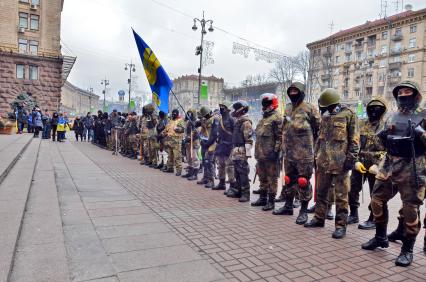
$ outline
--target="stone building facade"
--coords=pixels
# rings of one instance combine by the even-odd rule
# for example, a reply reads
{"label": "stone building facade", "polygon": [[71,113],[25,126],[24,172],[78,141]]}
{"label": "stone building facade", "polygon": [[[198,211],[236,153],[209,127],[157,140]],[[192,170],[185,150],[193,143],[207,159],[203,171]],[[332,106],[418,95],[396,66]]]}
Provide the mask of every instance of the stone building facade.
{"label": "stone building facade", "polygon": [[85,115],[89,112],[95,112],[98,110],[100,101],[99,100],[99,96],[91,92],[81,89],[67,81],[63,86],[61,92],[61,96],[60,111],[65,112],[70,116]]}
{"label": "stone building facade", "polygon": [[[198,75],[185,75],[173,80],[173,90],[185,110],[187,110],[190,108],[198,108]],[[224,99],[224,95],[223,90],[224,86],[224,82],[223,78],[218,78],[212,75],[208,77],[202,77],[203,83],[207,83],[208,87],[208,93],[207,100],[200,99],[201,106],[207,106],[213,110],[214,109],[218,108],[218,103]],[[179,107],[177,102],[174,96],[171,93],[169,96],[169,113],[174,109]]]}
{"label": "stone building facade", "polygon": [[0,0],[0,7],[0,116],[12,110],[9,105],[19,94],[26,93],[33,98],[42,109],[59,110],[61,95],[61,88],[76,58],[66,58],[61,55],[60,37],[61,14],[63,6],[63,0]]}
{"label": "stone building facade", "polygon": [[311,54],[309,76],[312,92],[318,95],[324,88],[331,87],[337,89],[342,96],[345,103],[355,106],[359,103],[365,103],[374,96],[384,97],[392,108],[396,107],[392,94],[392,89],[400,82],[404,80],[414,81],[420,85],[422,91],[426,91],[426,9],[416,11],[408,10],[401,13],[373,21],[368,21],[364,24],[340,31],[326,38],[307,44]]}

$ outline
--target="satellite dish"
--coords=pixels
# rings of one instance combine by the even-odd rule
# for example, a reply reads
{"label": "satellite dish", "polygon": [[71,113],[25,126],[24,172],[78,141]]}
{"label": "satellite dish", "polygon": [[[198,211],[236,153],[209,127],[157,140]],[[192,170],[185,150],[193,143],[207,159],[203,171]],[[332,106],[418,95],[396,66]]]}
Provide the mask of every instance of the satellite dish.
{"label": "satellite dish", "polygon": [[405,10],[408,11],[412,11],[413,7],[411,4],[407,4],[406,6],[405,4]]}
{"label": "satellite dish", "polygon": [[118,96],[125,96],[125,91],[123,90],[119,90],[118,92]]}

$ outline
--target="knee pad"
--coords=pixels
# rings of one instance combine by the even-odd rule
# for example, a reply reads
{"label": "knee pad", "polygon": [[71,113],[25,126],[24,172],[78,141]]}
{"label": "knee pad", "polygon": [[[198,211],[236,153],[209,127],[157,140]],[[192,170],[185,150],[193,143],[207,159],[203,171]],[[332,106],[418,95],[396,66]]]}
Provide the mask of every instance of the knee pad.
{"label": "knee pad", "polygon": [[309,185],[309,180],[307,178],[303,177],[299,177],[297,181],[298,181],[298,186],[303,189],[307,188]]}
{"label": "knee pad", "polygon": [[285,175],[283,180],[284,180],[285,185],[289,185],[291,182],[291,180],[289,176],[287,175]]}

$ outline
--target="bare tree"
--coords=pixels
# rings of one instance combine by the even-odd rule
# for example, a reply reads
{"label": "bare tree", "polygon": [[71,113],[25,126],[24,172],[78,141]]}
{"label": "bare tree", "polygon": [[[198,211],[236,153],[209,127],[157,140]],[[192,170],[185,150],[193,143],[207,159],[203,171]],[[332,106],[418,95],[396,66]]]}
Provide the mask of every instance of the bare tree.
{"label": "bare tree", "polygon": [[257,74],[255,75],[247,75],[245,80],[241,82],[241,85],[245,87],[261,85],[269,82],[268,77],[268,76],[264,74]]}
{"label": "bare tree", "polygon": [[301,74],[303,79],[303,82],[306,86],[308,83],[308,74],[310,67],[310,54],[309,50],[304,50],[300,52],[299,52],[297,56],[296,57],[296,66],[298,70],[299,74]]}
{"label": "bare tree", "polygon": [[275,81],[280,85],[281,91],[282,100],[285,101],[285,97],[284,92],[290,85],[296,77],[299,72],[297,65],[297,61],[296,57],[283,57],[281,60],[277,61],[274,67],[270,72],[269,75],[272,80]]}

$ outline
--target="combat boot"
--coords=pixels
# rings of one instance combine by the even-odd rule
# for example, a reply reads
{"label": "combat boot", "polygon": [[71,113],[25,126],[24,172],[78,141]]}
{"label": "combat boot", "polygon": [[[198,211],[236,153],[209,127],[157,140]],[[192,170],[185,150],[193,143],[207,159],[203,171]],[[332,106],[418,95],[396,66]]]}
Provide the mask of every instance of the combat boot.
{"label": "combat boot", "polygon": [[386,237],[387,226],[382,224],[378,224],[376,227],[376,232],[375,237],[370,240],[366,243],[362,244],[362,249],[369,250],[373,250],[379,247],[384,248],[388,248],[389,246],[389,242],[387,236]]}
{"label": "combat boot", "polygon": [[399,222],[398,223],[397,229],[392,232],[387,236],[389,241],[391,242],[395,242],[398,240],[403,241],[404,237],[404,232],[403,220],[399,218],[398,217]]}
{"label": "combat boot", "polygon": [[350,206],[350,213],[347,220],[347,224],[354,224],[359,222],[358,207],[356,206]]}
{"label": "combat boot", "polygon": [[210,188],[210,189],[214,187],[214,180],[212,179],[206,181],[208,182],[203,186],[206,188]]}
{"label": "combat boot", "polygon": [[332,211],[332,205],[328,206],[326,214],[326,219],[328,220],[332,220],[334,219],[334,215]]}
{"label": "combat boot", "polygon": [[162,160],[162,162],[154,167],[156,169],[160,169],[164,167],[164,163]]}
{"label": "combat boot", "polygon": [[177,171],[175,175],[177,176],[181,176],[181,171]]}
{"label": "combat boot", "polygon": [[182,175],[181,177],[184,178],[189,178],[193,173],[193,169],[192,167],[188,167],[187,172],[187,173]]}
{"label": "combat boot", "polygon": [[241,190],[237,188],[230,188],[227,192],[226,196],[232,198],[240,198],[241,196]]}
{"label": "combat boot", "polygon": [[259,190],[253,190],[253,192],[251,193],[256,194],[261,194],[261,189],[257,189]]}
{"label": "combat boot", "polygon": [[200,185],[206,185],[208,181],[207,180],[207,179],[203,177],[201,180],[197,181],[197,184]]}
{"label": "combat boot", "polygon": [[256,206],[254,207],[261,206],[265,206],[267,203],[267,193],[264,189],[260,190],[259,198],[254,202],[251,203],[251,206]]}
{"label": "combat boot", "polygon": [[332,235],[332,238],[337,239],[341,239],[345,237],[346,235],[346,227],[338,227],[340,228],[336,228]]}
{"label": "combat boot", "polygon": [[197,180],[198,178],[198,169],[193,169],[193,172],[191,176],[187,178],[187,180],[192,181]]}
{"label": "combat boot", "polygon": [[267,211],[274,210],[275,206],[275,202],[274,202],[276,195],[275,193],[268,193],[268,197],[267,202],[265,206],[263,206],[262,210],[265,211]]}
{"label": "combat boot", "polygon": [[324,220],[318,220],[315,216],[314,218],[304,224],[304,227],[309,228],[324,227],[325,225],[325,224]]}
{"label": "combat boot", "polygon": [[213,190],[225,190],[226,188],[225,179],[220,179],[218,184],[211,189]]}
{"label": "combat boot", "polygon": [[307,210],[308,202],[306,201],[302,201],[301,203],[301,207],[299,211],[299,214],[296,220],[296,224],[301,225],[305,224],[307,222],[308,218]]}
{"label": "combat boot", "polygon": [[246,202],[250,201],[250,192],[249,188],[245,188],[245,189],[241,191],[241,195],[238,201],[241,202]]}
{"label": "combat boot", "polygon": [[165,172],[168,173],[174,173],[174,170],[173,165],[172,167],[168,167]]}
{"label": "combat boot", "polygon": [[415,239],[404,239],[403,242],[399,256],[396,258],[395,263],[396,266],[406,267],[410,265],[412,263],[413,259],[413,248],[415,243]]}
{"label": "combat boot", "polygon": [[358,225],[358,229],[365,230],[371,230],[376,228],[376,226],[373,219],[373,215],[371,211],[369,217],[366,222],[361,223]]}
{"label": "combat boot", "polygon": [[283,194],[281,193],[279,197],[276,199],[275,198],[275,203],[281,202],[285,202],[285,198]]}
{"label": "combat boot", "polygon": [[289,196],[291,197],[286,197],[284,206],[278,209],[273,211],[272,214],[277,215],[293,215],[293,197]]}

